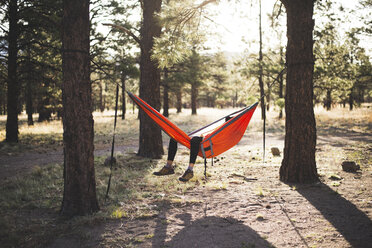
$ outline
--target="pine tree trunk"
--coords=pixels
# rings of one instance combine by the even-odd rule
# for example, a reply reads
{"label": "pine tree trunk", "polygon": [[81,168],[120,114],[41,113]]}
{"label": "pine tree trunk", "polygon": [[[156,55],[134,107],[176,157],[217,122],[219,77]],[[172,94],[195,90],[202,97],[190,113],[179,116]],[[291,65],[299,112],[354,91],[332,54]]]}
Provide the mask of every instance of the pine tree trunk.
{"label": "pine tree trunk", "polygon": [[104,112],[105,106],[104,107],[103,91],[102,80],[100,80],[98,84],[99,90],[99,108],[100,112]]}
{"label": "pine tree trunk", "polygon": [[89,28],[90,30],[89,11],[89,0],[83,0],[79,1],[71,0],[64,0],[62,36],[63,42],[63,83],[62,87],[63,111],[63,122],[64,132],[63,136],[64,146],[64,190],[61,214],[67,216],[81,215],[90,214],[99,210],[98,202],[96,196],[96,188],[94,162],[94,146],[93,141],[94,137],[92,107],[92,91],[90,77],[90,57],[89,53],[90,45]]}
{"label": "pine tree trunk", "polygon": [[28,119],[28,125],[30,126],[34,125],[33,116],[34,109],[33,108],[33,99],[32,82],[34,81],[33,76],[33,68],[31,62],[31,53],[29,48],[28,47],[26,57],[27,55],[27,77],[25,97],[26,97],[26,112]]}
{"label": "pine tree trunk", "polygon": [[19,33],[18,26],[18,7],[17,0],[10,0],[9,5],[9,13],[8,11],[9,19],[8,48],[8,85],[7,108],[6,137],[6,142],[18,142],[18,101],[20,92],[18,79],[17,78],[17,61],[18,45],[17,45]]}
{"label": "pine tree trunk", "polygon": [[325,106],[327,111],[331,110],[331,105],[332,101],[331,94],[331,90],[329,89],[327,89],[326,100]]}
{"label": "pine tree trunk", "polygon": [[263,63],[262,44],[262,37],[261,12],[261,0],[259,0],[259,83],[261,102],[261,118],[264,119],[266,114],[265,107],[264,91],[263,74]]}
{"label": "pine tree trunk", "polygon": [[163,115],[166,117],[170,116],[169,115],[169,97],[168,76],[168,70],[166,67],[164,70],[163,91]]}
{"label": "pine tree trunk", "polygon": [[124,72],[122,72],[121,77],[121,82],[122,98],[122,115],[121,117],[123,121],[125,119],[126,109],[126,85],[125,87],[126,76]]}
{"label": "pine tree trunk", "polygon": [[[157,63],[151,59],[151,54],[154,42],[154,37],[160,36],[161,28],[154,14],[160,12],[162,0],[143,0],[143,25],[141,29],[141,47],[140,70],[140,87],[139,94],[141,98],[157,110],[160,111],[160,72],[157,66]],[[140,110],[140,135],[138,156],[154,158],[160,158],[164,154],[162,142],[161,130],[144,112]]]}
{"label": "pine tree trunk", "polygon": [[176,92],[176,98],[177,102],[176,103],[177,113],[181,113],[182,111],[182,88],[178,88]]}
{"label": "pine tree trunk", "polygon": [[353,90],[350,91],[352,92],[350,92],[348,101],[349,103],[349,110],[352,111],[353,109],[354,101],[353,94]]}
{"label": "pine tree trunk", "polygon": [[34,125],[33,116],[33,111],[32,88],[31,77],[27,80],[26,91],[26,111],[28,118],[28,124],[29,126]]}
{"label": "pine tree trunk", "polygon": [[196,115],[197,113],[197,92],[198,94],[197,88],[195,84],[192,84],[191,87],[191,105],[192,115]]}
{"label": "pine tree trunk", "polygon": [[313,12],[314,0],[282,0],[286,8],[287,14],[287,35],[288,39],[287,48],[287,79],[285,103],[286,119],[286,132],[285,139],[284,156],[280,170],[280,179],[285,182],[304,183],[308,183],[318,181],[317,169],[315,159],[316,137],[316,127],[313,106],[313,73],[314,65],[312,32],[314,27]]}

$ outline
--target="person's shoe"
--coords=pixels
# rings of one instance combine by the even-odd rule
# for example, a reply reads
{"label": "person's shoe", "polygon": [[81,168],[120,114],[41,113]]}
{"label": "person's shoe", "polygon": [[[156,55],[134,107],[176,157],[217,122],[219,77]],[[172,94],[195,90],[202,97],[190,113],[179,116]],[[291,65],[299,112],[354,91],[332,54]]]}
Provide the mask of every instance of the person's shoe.
{"label": "person's shoe", "polygon": [[175,173],[173,168],[171,167],[164,166],[161,170],[153,173],[154,175],[159,176],[170,175]]}
{"label": "person's shoe", "polygon": [[179,178],[180,181],[185,182],[189,181],[193,176],[193,171],[189,169],[187,169],[183,175],[181,175],[183,176]]}

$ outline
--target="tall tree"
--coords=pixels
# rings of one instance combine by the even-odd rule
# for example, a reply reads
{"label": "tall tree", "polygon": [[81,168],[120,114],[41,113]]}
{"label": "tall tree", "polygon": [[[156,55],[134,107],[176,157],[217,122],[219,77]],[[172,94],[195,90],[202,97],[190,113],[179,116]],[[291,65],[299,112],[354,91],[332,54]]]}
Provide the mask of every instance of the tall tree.
{"label": "tall tree", "polygon": [[261,106],[261,118],[264,120],[266,117],[265,101],[264,96],[265,92],[264,92],[263,73],[263,62],[262,43],[262,26],[261,7],[261,0],[259,0],[259,59],[258,57],[259,63],[259,78],[258,76],[260,91],[260,98]]}
{"label": "tall tree", "polygon": [[64,132],[63,136],[64,144],[64,192],[61,213],[68,216],[89,214],[98,210],[99,208],[96,196],[96,189],[94,163],[94,146],[93,142],[94,136],[93,125],[90,72],[90,57],[89,53],[90,45],[90,37],[89,0],[83,0],[79,1],[71,0],[63,0],[63,25],[62,29],[63,51],[63,122]]}
{"label": "tall tree", "polygon": [[18,116],[19,108],[18,110],[20,89],[19,83],[17,77],[17,58],[19,47],[18,48],[19,27],[18,23],[19,19],[18,0],[10,0],[8,4],[8,13],[7,13],[9,22],[8,43],[8,73],[7,80],[8,84],[7,105],[6,139],[7,142],[18,142]]}
{"label": "tall tree", "polygon": [[313,33],[314,23],[313,16],[314,0],[281,0],[286,8],[287,16],[287,35],[288,39],[286,57],[287,67],[287,78],[285,102],[286,120],[286,132],[285,139],[284,156],[280,170],[280,180],[287,182],[311,183],[318,180],[315,158],[316,136],[316,127],[313,106],[313,73],[314,67],[313,44]]}
{"label": "tall tree", "polygon": [[[160,101],[160,71],[157,62],[151,58],[152,53],[152,49],[154,45],[154,38],[160,36],[161,30],[160,24],[154,15],[160,12],[162,1],[160,0],[142,0],[143,20],[143,24],[141,28],[141,40],[140,77],[140,86],[139,93],[140,97],[152,106],[159,111],[161,106]],[[161,129],[142,111],[140,111],[140,135],[138,155],[144,157],[159,158],[164,154],[162,142]]]}

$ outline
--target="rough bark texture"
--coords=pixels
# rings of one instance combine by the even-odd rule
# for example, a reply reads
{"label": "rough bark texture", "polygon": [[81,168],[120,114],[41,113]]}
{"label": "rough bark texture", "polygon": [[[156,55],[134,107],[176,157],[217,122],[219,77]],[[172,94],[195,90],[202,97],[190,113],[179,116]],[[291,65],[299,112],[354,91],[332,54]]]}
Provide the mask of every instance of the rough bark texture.
{"label": "rough bark texture", "polygon": [[[160,99],[160,72],[157,66],[157,63],[151,59],[151,52],[154,42],[154,37],[160,36],[161,28],[154,15],[155,13],[160,12],[162,0],[143,0],[143,25],[141,29],[141,48],[140,71],[140,88],[139,93],[140,97],[153,107],[159,111],[161,106]],[[160,158],[164,154],[162,142],[161,129],[142,111],[140,111],[140,135],[138,156],[154,158]]]}
{"label": "rough bark texture", "polygon": [[61,214],[68,216],[91,214],[99,209],[96,194],[95,172],[94,165],[94,147],[93,143],[94,135],[93,128],[92,103],[91,95],[92,91],[90,78],[89,33],[90,26],[89,15],[89,0],[83,0],[79,1],[71,0],[63,0],[63,26],[62,30],[63,44],[63,105],[64,109],[63,114],[63,122],[64,132],[63,136],[64,144],[64,193]]}
{"label": "rough bark texture", "polygon": [[18,25],[18,7],[17,0],[11,0],[9,3],[9,13],[8,11],[9,19],[8,47],[8,86],[7,109],[6,136],[6,142],[18,142],[18,107],[19,91],[19,85],[17,77],[17,58],[18,48],[17,43],[19,34]]}
{"label": "rough bark texture", "polygon": [[285,104],[286,118],[286,132],[285,139],[284,156],[280,170],[280,180],[287,182],[310,183],[318,180],[315,158],[316,136],[316,127],[313,106],[313,71],[314,65],[312,32],[314,27],[313,12],[314,0],[282,0],[287,10],[287,35],[288,39],[286,59],[288,68],[287,71],[287,78]]}

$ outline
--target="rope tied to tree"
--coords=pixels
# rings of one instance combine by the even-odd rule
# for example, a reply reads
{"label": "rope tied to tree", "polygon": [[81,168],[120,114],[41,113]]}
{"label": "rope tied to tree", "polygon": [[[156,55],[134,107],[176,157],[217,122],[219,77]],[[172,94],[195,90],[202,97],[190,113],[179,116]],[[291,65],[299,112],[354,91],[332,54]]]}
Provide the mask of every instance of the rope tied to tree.
{"label": "rope tied to tree", "polygon": [[119,86],[117,83],[116,88],[116,92],[115,109],[114,125],[113,136],[112,145],[111,149],[110,164],[110,172],[107,189],[105,197],[105,201],[107,200],[110,188],[112,175],[112,169],[114,162],[114,152],[115,138],[117,119],[118,101],[119,90]]}

